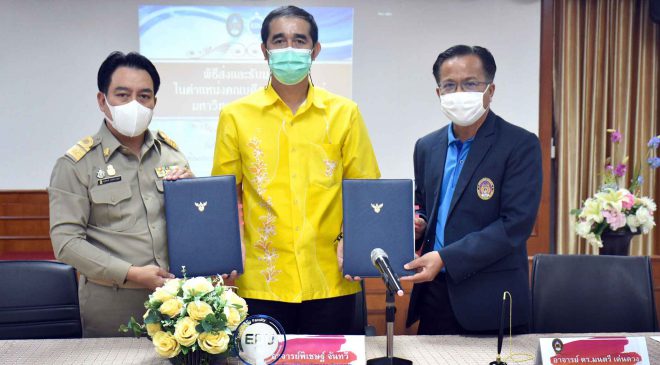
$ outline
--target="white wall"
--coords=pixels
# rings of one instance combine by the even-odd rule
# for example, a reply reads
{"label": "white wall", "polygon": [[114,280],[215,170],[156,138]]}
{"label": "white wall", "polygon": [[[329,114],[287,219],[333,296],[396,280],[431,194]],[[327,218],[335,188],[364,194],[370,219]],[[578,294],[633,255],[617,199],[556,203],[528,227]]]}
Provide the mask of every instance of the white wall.
{"label": "white wall", "polygon": [[[289,1],[299,6],[351,6],[355,7],[353,86],[353,98],[358,103],[366,121],[385,178],[412,178],[412,152],[416,139],[446,124],[440,112],[431,67],[439,52],[455,44],[481,45],[492,51],[498,66],[493,110],[511,122],[538,133],[539,60],[540,46],[540,0],[324,0]],[[139,50],[137,9],[140,4],[185,4],[185,0],[167,1],[0,0],[0,155],[3,161],[0,165],[0,189],[41,189],[47,186],[54,161],[79,139],[97,131],[103,117],[96,106],[96,73],[101,62],[112,50],[135,51]],[[265,1],[200,1],[196,5],[235,5],[258,6],[281,5],[287,2]]]}

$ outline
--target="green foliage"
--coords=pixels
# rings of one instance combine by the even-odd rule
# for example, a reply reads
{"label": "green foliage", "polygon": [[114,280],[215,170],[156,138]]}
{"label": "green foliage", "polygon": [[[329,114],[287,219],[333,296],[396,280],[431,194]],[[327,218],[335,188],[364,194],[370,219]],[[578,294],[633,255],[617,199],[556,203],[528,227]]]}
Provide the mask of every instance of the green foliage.
{"label": "green foliage", "polygon": [[158,310],[150,309],[149,309],[147,313],[148,313],[145,319],[144,320],[144,324],[156,323],[160,323],[162,319],[162,315],[161,314]]}
{"label": "green foliage", "polygon": [[200,332],[217,332],[224,331],[226,327],[226,319],[223,313],[218,316],[212,314],[208,314],[201,322],[196,328]]}
{"label": "green foliage", "polygon": [[146,334],[146,331],[144,326],[139,324],[134,317],[131,317],[127,325],[123,325],[123,324],[120,326],[118,331],[124,333],[128,333],[129,330],[133,331],[134,336],[137,338],[141,337],[142,335]]}
{"label": "green foliage", "polygon": [[155,301],[150,303],[148,300],[146,303],[145,301],[145,308],[150,309],[156,311],[158,311],[163,302],[159,301]]}

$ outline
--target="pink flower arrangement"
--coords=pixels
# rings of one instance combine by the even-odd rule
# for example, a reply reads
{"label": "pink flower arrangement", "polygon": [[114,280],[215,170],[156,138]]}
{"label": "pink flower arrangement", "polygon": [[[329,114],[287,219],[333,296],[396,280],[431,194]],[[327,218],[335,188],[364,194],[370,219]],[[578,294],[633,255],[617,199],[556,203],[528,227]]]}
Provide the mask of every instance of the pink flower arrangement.
{"label": "pink flower arrangement", "polygon": [[[607,159],[603,176],[603,184],[595,195],[585,200],[580,209],[575,209],[570,212],[576,215],[577,221],[575,228],[577,234],[586,239],[588,243],[598,247],[602,247],[602,234],[607,230],[614,231],[626,229],[633,233],[648,233],[655,225],[653,215],[657,208],[653,200],[647,197],[641,196],[641,185],[644,180],[641,173],[642,167],[641,161],[632,172],[629,188],[620,188],[620,180],[625,177],[628,170],[628,156],[624,157],[617,161],[615,153],[616,147],[622,139],[622,134],[615,130],[609,129],[610,139],[613,146],[613,155]],[[654,169],[660,166],[660,158],[655,155],[655,151],[660,145],[660,136],[655,136],[647,144],[649,150],[646,162],[650,168]]]}
{"label": "pink flower arrangement", "polygon": [[[606,220],[609,225],[610,229],[615,230],[619,229],[624,227],[626,223],[626,217],[622,212],[610,210],[604,210],[602,213]],[[629,197],[633,195],[628,194]]]}

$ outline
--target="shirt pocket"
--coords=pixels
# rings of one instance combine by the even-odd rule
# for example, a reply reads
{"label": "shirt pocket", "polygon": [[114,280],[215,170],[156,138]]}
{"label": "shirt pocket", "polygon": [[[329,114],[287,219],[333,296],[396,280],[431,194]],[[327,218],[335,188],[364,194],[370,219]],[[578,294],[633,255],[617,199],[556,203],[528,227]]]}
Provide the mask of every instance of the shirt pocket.
{"label": "shirt pocket", "polygon": [[340,144],[309,144],[309,155],[306,156],[308,163],[308,169],[309,179],[312,184],[316,184],[327,188],[331,188],[340,183],[343,175],[343,170],[341,148]]}
{"label": "shirt pocket", "polygon": [[135,222],[135,217],[131,214],[130,207],[131,188],[128,182],[118,182],[105,185],[98,186],[90,190],[90,195],[92,203],[90,220],[96,225],[100,227],[115,231],[124,231],[132,227]]}

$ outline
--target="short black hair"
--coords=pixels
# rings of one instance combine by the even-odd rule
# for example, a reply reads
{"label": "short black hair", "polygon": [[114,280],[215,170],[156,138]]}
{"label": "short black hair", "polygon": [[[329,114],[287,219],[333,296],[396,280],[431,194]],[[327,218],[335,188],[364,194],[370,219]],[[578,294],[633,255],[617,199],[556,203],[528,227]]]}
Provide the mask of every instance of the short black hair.
{"label": "short black hair", "polygon": [[144,56],[135,52],[131,52],[127,54],[118,51],[114,51],[108,56],[101,65],[98,72],[97,81],[98,90],[104,94],[107,94],[111,81],[111,77],[118,67],[127,67],[146,71],[150,76],[153,82],[155,95],[157,93],[160,85],[160,77],[155,67],[151,61]]}
{"label": "short black hair", "polygon": [[492,82],[494,79],[496,71],[496,64],[493,56],[488,49],[478,46],[456,45],[440,53],[433,65],[433,74],[437,83],[439,83],[440,71],[441,65],[448,59],[459,56],[474,55],[478,56],[481,60],[483,69],[488,82]]}
{"label": "short black hair", "polygon": [[274,19],[282,17],[294,17],[302,19],[308,22],[310,26],[310,33],[313,45],[317,44],[318,38],[318,27],[313,16],[308,12],[301,8],[290,5],[280,7],[270,12],[265,18],[262,24],[261,31],[261,35],[262,43],[265,45],[268,39],[270,31],[270,24]]}

